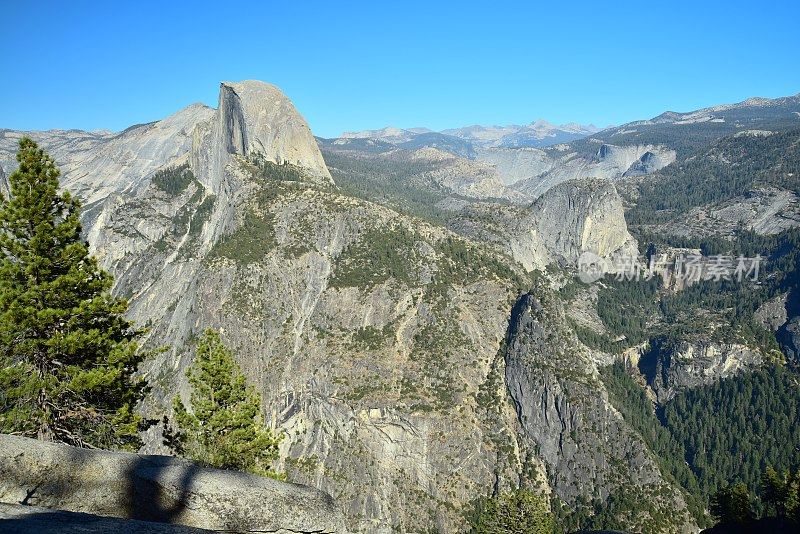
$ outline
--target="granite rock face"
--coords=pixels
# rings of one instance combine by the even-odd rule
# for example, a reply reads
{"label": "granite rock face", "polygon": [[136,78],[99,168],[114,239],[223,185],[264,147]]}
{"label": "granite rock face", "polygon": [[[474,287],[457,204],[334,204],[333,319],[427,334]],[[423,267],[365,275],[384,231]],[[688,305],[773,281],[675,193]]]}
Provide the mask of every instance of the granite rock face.
{"label": "granite rock face", "polygon": [[163,456],[150,456],[83,449],[0,434],[0,501],[13,504],[23,503],[35,506],[114,517],[178,524],[205,529],[238,532],[297,532],[332,533],[345,531],[343,517],[330,496],[316,489],[237,472],[206,468],[191,462]]}
{"label": "granite rock face", "polygon": [[761,305],[754,314],[754,320],[764,328],[770,331],[775,332],[788,321],[788,313],[786,307],[789,294],[785,293],[777,296]]}
{"label": "granite rock face", "polygon": [[609,180],[616,180],[624,177],[651,174],[676,160],[676,152],[663,146],[649,145],[629,145],[619,146],[605,143],[598,141],[590,144],[594,152],[582,154],[575,152],[570,145],[557,145],[544,149],[531,148],[521,149],[494,148],[477,151],[476,158],[495,167],[502,181],[518,192],[532,198],[536,198],[555,185],[569,180],[591,178]]}
{"label": "granite rock face", "polygon": [[456,156],[435,148],[423,148],[413,152],[410,159],[414,162],[424,161],[434,164],[432,169],[422,175],[434,183],[446,188],[456,194],[471,198],[482,199],[505,199],[521,203],[525,203],[530,200],[525,196],[509,189],[500,181],[496,172],[491,166],[465,158]]}
{"label": "granite rock face", "polygon": [[[552,296],[544,299],[527,294],[518,301],[512,313],[505,356],[508,388],[517,413],[523,437],[521,441],[539,454],[546,466],[554,492],[569,502],[583,495],[595,495],[602,499],[624,493],[646,500],[675,519],[673,526],[664,525],[665,532],[695,532],[696,528],[680,492],[665,481],[653,457],[639,436],[629,428],[622,417],[613,407],[590,354],[580,348],[573,333],[566,329],[563,308]],[[656,521],[640,518],[646,524],[653,526]],[[642,527],[632,523],[629,527],[633,531]]]}
{"label": "granite rock face", "polygon": [[197,126],[213,116],[214,110],[200,104],[194,104],[160,121],[133,126],[117,134],[108,132],[87,132],[72,130],[52,130],[41,132],[23,132],[8,130],[0,130],[0,164],[7,175],[17,167],[15,156],[20,138],[26,134],[46,149],[56,161],[61,171],[61,184],[80,197],[84,205],[85,217],[91,225],[104,202],[110,197],[121,194],[136,195],[149,185],[149,178],[163,166],[181,163],[186,157],[191,148],[193,134]]}
{"label": "granite rock face", "polygon": [[[508,186],[515,184],[534,177],[543,175],[553,170],[559,163],[560,158],[564,155],[557,151],[558,156],[551,155],[551,152],[536,148],[484,148],[476,151],[476,159],[495,168],[501,181]],[[542,189],[539,193],[545,191]]]}
{"label": "granite rock face", "polygon": [[613,254],[621,248],[632,244],[632,238],[628,232],[620,199],[613,185],[607,182],[592,180],[569,181],[552,189],[538,200],[530,209],[536,214],[538,230],[548,248],[555,256],[575,262],[582,252],[589,251],[604,257]]}
{"label": "granite rock face", "polygon": [[238,155],[246,158],[256,155],[263,160],[279,164],[291,164],[304,168],[308,176],[321,183],[332,184],[332,180],[315,140],[306,122],[286,96],[275,86],[263,82],[251,81],[221,83],[218,108],[208,122],[201,125],[194,133],[191,161],[192,166],[201,182],[216,193],[219,177],[223,175],[232,155]]}
{"label": "granite rock face", "polygon": [[778,330],[777,337],[787,358],[796,362],[800,361],[800,315],[793,317]]}
{"label": "granite rock face", "polygon": [[576,266],[581,253],[590,252],[604,258],[625,254],[636,256],[638,252],[634,238],[628,232],[621,200],[612,183],[601,180],[576,180],[556,185],[535,201],[528,209],[525,217],[520,220],[510,243],[511,254],[528,269],[541,268],[555,260],[563,265]]}
{"label": "granite rock face", "polygon": [[657,402],[662,404],[668,401],[680,391],[709,384],[721,378],[731,377],[743,371],[757,367],[764,362],[764,357],[760,351],[744,345],[720,343],[705,341],[692,342],[688,341],[665,343],[655,339],[637,362],[639,369],[645,377],[649,386],[655,394]]}

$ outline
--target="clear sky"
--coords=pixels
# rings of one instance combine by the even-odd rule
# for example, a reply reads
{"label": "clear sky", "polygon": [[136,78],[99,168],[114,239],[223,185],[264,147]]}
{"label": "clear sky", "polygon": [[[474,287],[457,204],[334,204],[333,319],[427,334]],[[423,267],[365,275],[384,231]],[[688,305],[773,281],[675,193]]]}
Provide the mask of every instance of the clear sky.
{"label": "clear sky", "polygon": [[389,126],[426,126],[437,129],[473,124],[526,123],[540,117],[559,123],[572,121],[602,126],[655,116],[665,110],[681,111],[758,96],[774,97],[800,93],[800,1],[773,2],[616,2],[612,0],[589,2],[403,2],[384,0],[365,2],[257,2],[222,0],[194,3],[162,2],[37,2],[0,0],[0,128],[29,129],[68,128],[120,130],[130,125],[160,119],[195,101],[215,106],[220,80],[262,79],[276,84],[289,95],[317,135],[332,137],[343,131]]}

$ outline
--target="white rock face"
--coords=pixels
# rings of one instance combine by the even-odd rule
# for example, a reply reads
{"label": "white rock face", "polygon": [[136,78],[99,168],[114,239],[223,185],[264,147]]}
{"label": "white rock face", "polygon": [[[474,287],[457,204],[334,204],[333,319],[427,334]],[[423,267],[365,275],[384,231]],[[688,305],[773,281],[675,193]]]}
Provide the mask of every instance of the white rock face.
{"label": "white rock face", "polygon": [[425,148],[414,151],[411,155],[412,161],[424,161],[436,163],[435,169],[422,175],[427,178],[457,194],[472,198],[483,199],[493,198],[497,199],[501,198],[523,203],[527,201],[527,197],[515,191],[509,189],[499,180],[497,172],[489,165],[453,155],[447,152],[433,148]]}
{"label": "white rock face", "polygon": [[613,184],[603,180],[574,180],[557,185],[538,198],[528,210],[528,216],[521,221],[510,244],[512,255],[528,269],[541,268],[556,260],[563,265],[575,266],[581,253],[589,251],[604,258],[622,254],[637,256],[636,242],[628,232],[621,200]]}
{"label": "white rock face", "polygon": [[508,186],[537,176],[541,176],[554,169],[559,163],[559,159],[553,157],[546,151],[535,148],[520,148],[516,149],[504,148],[496,148],[492,149],[481,149],[476,152],[476,159],[492,166],[497,170],[498,176],[503,183]]}
{"label": "white rock face", "polygon": [[594,178],[612,180],[620,178],[627,175],[648,174],[662,168],[675,160],[676,155],[675,151],[650,145],[625,146],[601,145],[598,149],[594,158],[590,159],[579,157],[562,157],[559,165],[554,165],[553,169],[541,175],[532,177],[514,184],[515,189],[530,196],[536,197],[554,185],[569,180],[579,178]]}
{"label": "white rock face", "polygon": [[477,151],[476,158],[492,165],[497,169],[500,179],[507,185],[530,198],[536,198],[556,184],[573,179],[590,178],[613,180],[628,176],[650,174],[673,162],[676,157],[675,151],[658,146],[645,145],[618,146],[600,143],[597,150],[591,158],[581,156],[573,152],[563,151],[560,146],[544,150],[532,148],[520,149],[485,149]]}
{"label": "white rock face", "polygon": [[[213,175],[223,170],[218,166],[225,161],[223,155],[262,156],[268,161],[280,164],[288,163],[302,167],[319,180],[332,184],[332,180],[313,136],[306,122],[294,107],[290,100],[275,86],[263,82],[250,80],[236,83],[224,82],[220,85],[219,105],[212,120],[211,129],[211,147],[195,146],[194,151],[211,150],[211,158],[208,174]],[[204,174],[200,164],[203,160],[202,155],[193,154],[193,166],[200,177]]]}
{"label": "white rock face", "polygon": [[194,104],[160,121],[131,127],[118,134],[84,132],[73,130],[52,130],[44,132],[22,132],[7,130],[0,131],[0,163],[8,174],[17,167],[15,157],[19,140],[26,135],[34,139],[55,159],[62,173],[61,184],[81,197],[86,209],[93,210],[97,204],[118,193],[135,194],[149,183],[149,178],[159,169],[169,165],[184,162],[191,148],[193,133],[197,126],[212,117],[214,110],[200,104]]}

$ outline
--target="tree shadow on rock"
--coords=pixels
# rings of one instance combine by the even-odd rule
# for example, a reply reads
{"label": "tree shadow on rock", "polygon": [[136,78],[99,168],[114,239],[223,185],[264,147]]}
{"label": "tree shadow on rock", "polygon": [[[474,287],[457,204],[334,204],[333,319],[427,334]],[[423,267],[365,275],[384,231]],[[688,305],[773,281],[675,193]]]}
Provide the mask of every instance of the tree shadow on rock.
{"label": "tree shadow on rock", "polygon": [[127,493],[124,503],[127,517],[139,520],[166,523],[181,523],[181,517],[187,509],[192,484],[201,469],[197,464],[169,457],[157,456],[140,456],[126,471]]}

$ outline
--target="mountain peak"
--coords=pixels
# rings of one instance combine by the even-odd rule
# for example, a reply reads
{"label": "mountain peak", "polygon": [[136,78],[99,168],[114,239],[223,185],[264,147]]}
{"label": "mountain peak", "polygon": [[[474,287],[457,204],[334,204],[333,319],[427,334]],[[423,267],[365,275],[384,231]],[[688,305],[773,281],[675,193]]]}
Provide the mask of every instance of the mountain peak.
{"label": "mountain peak", "polygon": [[333,182],[308,125],[287,96],[275,85],[255,80],[246,80],[239,82],[224,82],[220,83],[219,104],[214,121],[215,140],[224,152],[243,155],[259,154],[267,160],[276,163],[289,163],[303,168],[312,175],[324,182]]}
{"label": "mountain peak", "polygon": [[257,80],[245,80],[237,82],[224,81],[220,83],[220,91],[222,92],[223,88],[229,88],[241,96],[248,96],[252,98],[271,99],[288,99],[282,91],[275,85],[265,82]]}
{"label": "mountain peak", "polygon": [[538,118],[530,124],[531,127],[536,128],[540,128],[544,129],[545,128],[550,129],[555,128],[555,125],[554,125],[548,121],[542,118]]}

